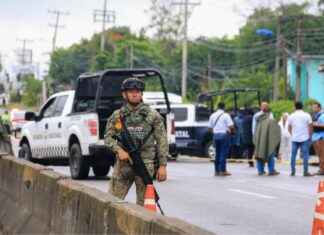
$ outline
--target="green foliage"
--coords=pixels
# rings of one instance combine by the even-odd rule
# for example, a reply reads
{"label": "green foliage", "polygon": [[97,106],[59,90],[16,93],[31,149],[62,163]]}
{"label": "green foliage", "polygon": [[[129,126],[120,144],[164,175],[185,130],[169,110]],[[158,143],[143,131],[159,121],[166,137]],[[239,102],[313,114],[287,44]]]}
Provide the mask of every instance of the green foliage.
{"label": "green foliage", "polygon": [[303,109],[306,113],[307,112],[311,113],[312,111],[312,107],[313,103],[318,102],[317,100],[313,99],[310,99],[306,100],[303,104]]}
{"label": "green foliage", "polygon": [[18,91],[14,91],[16,92],[11,92],[10,95],[10,102],[13,103],[20,103],[21,101],[21,97]]}
{"label": "green foliage", "polygon": [[94,62],[92,66],[92,69],[90,70],[96,71],[100,70],[104,70],[106,68],[106,64],[107,64],[110,57],[109,56],[108,52],[102,51],[104,52],[99,52],[98,54],[94,56]]}
{"label": "green foliage", "polygon": [[38,105],[41,97],[42,87],[42,82],[33,78],[26,80],[25,89],[25,91],[23,97],[23,104],[29,107],[34,107]]}
{"label": "green foliage", "polygon": [[287,112],[290,114],[295,111],[294,105],[294,101],[288,100],[280,100],[282,101],[274,102],[270,103],[269,106],[270,107],[273,114],[276,120],[279,121],[283,113]]}
{"label": "green foliage", "polygon": [[[318,28],[324,24],[324,17],[320,17],[306,13],[309,6],[307,3],[297,4],[282,4],[275,9],[259,7],[247,18],[247,23],[241,27],[240,33],[233,38],[211,38],[201,37],[188,42],[188,83],[187,100],[195,101],[199,93],[226,88],[239,88],[247,87],[260,89],[263,100],[271,101],[273,94],[273,86],[275,59],[276,37],[267,37],[256,34],[256,29],[265,29],[272,30],[276,35],[279,24],[280,31],[286,42],[286,50],[292,53],[296,53],[296,32],[298,16],[303,14],[302,33],[303,54],[324,54],[324,44],[323,35]],[[146,68],[151,67],[159,69],[166,80],[167,91],[181,94],[181,86],[182,44],[179,40],[181,25],[181,14],[171,4],[171,0],[162,1],[152,0],[147,12],[150,19],[150,24],[147,28],[143,28],[138,36],[132,33],[128,27],[117,27],[109,29],[106,33],[108,35],[104,51],[100,51],[100,34],[94,34],[90,40],[85,39],[67,49],[59,48],[51,54],[50,77],[57,84],[71,84],[81,73],[101,70],[109,68],[137,68]],[[279,98],[283,99],[283,76],[281,73],[279,84]],[[147,30],[155,35],[151,39],[145,34]],[[288,90],[289,98],[293,99],[292,91]],[[211,74],[211,78],[207,78],[208,74]],[[324,4],[320,1],[319,6]]]}
{"label": "green foliage", "polygon": [[90,53],[89,48],[87,48],[88,43],[86,41],[82,41],[81,45],[73,45],[68,49],[63,49],[61,48],[54,51],[51,55],[51,62],[49,72],[51,78],[58,83],[68,84],[72,81],[76,79],[80,74],[85,72],[89,70],[91,62],[92,53]]}

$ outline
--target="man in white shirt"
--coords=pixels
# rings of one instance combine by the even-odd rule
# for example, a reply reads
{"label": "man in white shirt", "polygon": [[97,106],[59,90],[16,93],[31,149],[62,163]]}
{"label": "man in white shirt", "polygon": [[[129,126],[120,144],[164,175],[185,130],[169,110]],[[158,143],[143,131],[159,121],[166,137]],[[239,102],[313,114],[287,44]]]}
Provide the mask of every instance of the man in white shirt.
{"label": "man in white shirt", "polygon": [[209,127],[214,136],[215,158],[214,164],[215,168],[215,176],[229,176],[232,174],[226,171],[226,158],[227,158],[230,146],[230,134],[235,134],[235,129],[234,124],[229,114],[224,111],[225,105],[222,101],[218,105],[218,110],[211,115],[209,119]]}
{"label": "man in white shirt", "polygon": [[292,143],[291,166],[291,176],[295,176],[296,171],[295,166],[296,157],[298,149],[300,148],[302,153],[303,159],[304,172],[304,176],[314,176],[308,172],[308,163],[309,149],[311,141],[310,136],[311,138],[312,132],[312,119],[310,115],[302,110],[304,105],[298,100],[295,104],[296,111],[289,116],[288,121],[288,129],[291,134]]}

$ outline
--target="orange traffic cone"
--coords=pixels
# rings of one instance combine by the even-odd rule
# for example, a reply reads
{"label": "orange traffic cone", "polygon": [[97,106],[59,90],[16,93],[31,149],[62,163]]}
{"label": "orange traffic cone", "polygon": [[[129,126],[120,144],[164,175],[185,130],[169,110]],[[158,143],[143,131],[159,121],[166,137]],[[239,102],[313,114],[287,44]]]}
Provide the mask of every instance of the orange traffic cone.
{"label": "orange traffic cone", "polygon": [[312,235],[324,235],[324,181],[320,181],[319,184],[318,188],[318,192],[315,210],[313,225]]}
{"label": "orange traffic cone", "polygon": [[157,212],[156,207],[155,196],[154,185],[152,184],[148,184],[146,188],[146,192],[145,196],[144,207],[145,208],[151,211],[156,213]]}

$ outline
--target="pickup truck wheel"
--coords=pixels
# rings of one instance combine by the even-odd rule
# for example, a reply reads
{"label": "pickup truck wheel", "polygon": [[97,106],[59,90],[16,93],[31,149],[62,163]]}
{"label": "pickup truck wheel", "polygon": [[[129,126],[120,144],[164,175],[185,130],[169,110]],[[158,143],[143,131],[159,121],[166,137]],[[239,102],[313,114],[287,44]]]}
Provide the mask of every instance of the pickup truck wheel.
{"label": "pickup truck wheel", "polygon": [[215,150],[214,146],[213,141],[208,141],[206,145],[205,146],[205,155],[210,158],[211,158],[211,161],[214,161],[215,159]]}
{"label": "pickup truck wheel", "polygon": [[88,176],[90,167],[88,162],[86,158],[81,155],[81,149],[79,145],[80,144],[75,143],[71,146],[69,160],[69,164],[70,168],[71,176],[73,179],[86,179]]}
{"label": "pickup truck wheel", "polygon": [[102,177],[107,176],[107,173],[108,175],[110,169],[110,165],[103,165],[101,166],[93,166],[92,168],[94,173],[96,177]]}
{"label": "pickup truck wheel", "polygon": [[19,158],[23,158],[24,159],[32,162],[33,160],[30,148],[28,144],[27,143],[23,143],[19,152]]}

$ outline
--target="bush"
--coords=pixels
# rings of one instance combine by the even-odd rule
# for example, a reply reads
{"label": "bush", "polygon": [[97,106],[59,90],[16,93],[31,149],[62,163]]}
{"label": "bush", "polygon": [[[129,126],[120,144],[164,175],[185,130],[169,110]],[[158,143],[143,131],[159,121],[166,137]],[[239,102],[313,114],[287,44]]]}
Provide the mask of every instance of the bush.
{"label": "bush", "polygon": [[312,104],[319,101],[315,100],[316,99],[309,99],[305,101],[303,105],[303,109],[306,113],[307,112],[311,113],[312,111]]}
{"label": "bush", "polygon": [[283,113],[287,112],[290,114],[295,111],[294,102],[295,101],[289,100],[281,100],[279,101],[270,103],[269,106],[270,107],[275,118],[275,120],[279,121]]}

